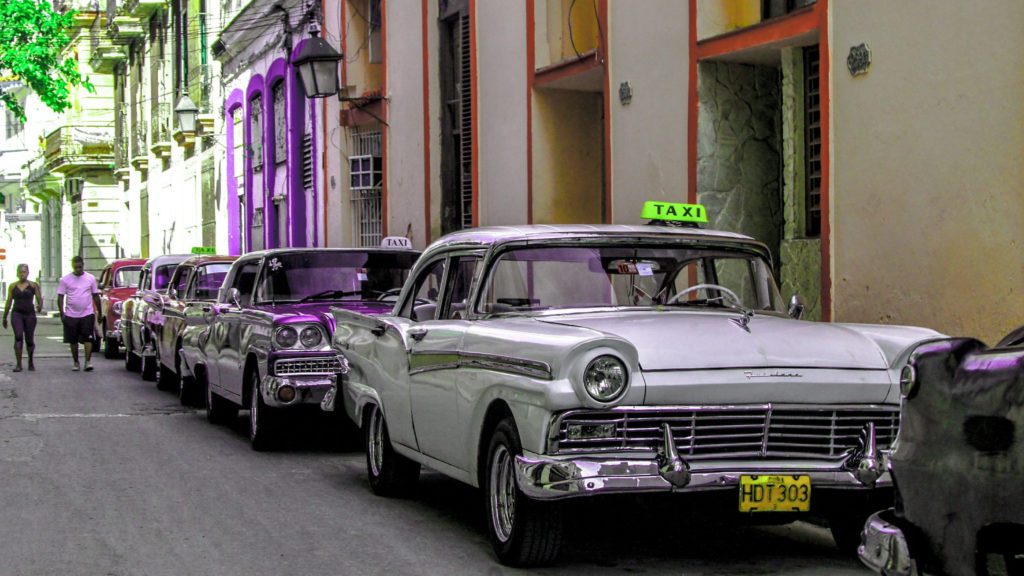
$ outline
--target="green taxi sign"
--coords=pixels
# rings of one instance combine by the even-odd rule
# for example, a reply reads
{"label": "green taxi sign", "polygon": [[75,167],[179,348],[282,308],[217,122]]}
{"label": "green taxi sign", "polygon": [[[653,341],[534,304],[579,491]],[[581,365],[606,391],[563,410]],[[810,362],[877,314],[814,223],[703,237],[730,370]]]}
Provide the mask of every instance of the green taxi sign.
{"label": "green taxi sign", "polygon": [[217,253],[214,247],[200,246],[198,247],[193,247],[191,251],[192,255],[213,255]]}
{"label": "green taxi sign", "polygon": [[644,203],[641,218],[648,220],[656,220],[676,222],[703,223],[707,223],[708,221],[706,210],[703,205],[697,204],[671,203],[667,202],[648,201]]}

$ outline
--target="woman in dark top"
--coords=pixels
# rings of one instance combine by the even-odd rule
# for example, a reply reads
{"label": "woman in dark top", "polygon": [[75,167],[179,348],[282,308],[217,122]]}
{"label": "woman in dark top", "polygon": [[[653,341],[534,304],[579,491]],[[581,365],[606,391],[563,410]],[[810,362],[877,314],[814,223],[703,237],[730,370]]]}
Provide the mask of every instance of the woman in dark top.
{"label": "woman in dark top", "polygon": [[34,333],[36,326],[36,312],[42,310],[42,297],[41,290],[38,284],[28,280],[29,268],[27,264],[20,264],[17,269],[18,281],[9,287],[3,315],[3,326],[6,330],[8,323],[8,315],[14,302],[12,321],[15,337],[16,366],[14,372],[22,372],[22,349],[23,343],[27,345],[28,357],[28,367],[30,371],[35,370],[33,359],[35,346]]}

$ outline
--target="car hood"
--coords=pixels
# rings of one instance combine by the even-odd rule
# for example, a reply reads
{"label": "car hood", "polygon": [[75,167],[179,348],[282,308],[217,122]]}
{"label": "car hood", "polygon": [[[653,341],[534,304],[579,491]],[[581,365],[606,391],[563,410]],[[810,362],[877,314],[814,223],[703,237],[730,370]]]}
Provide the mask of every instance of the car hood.
{"label": "car hood", "polygon": [[262,311],[272,316],[276,321],[285,323],[315,320],[327,323],[333,330],[334,324],[334,319],[331,313],[331,308],[339,308],[368,315],[377,315],[389,313],[393,307],[393,303],[344,300],[340,301],[327,300],[302,303],[283,303],[274,305],[262,304],[259,307]]}
{"label": "car hood", "polygon": [[858,331],[839,324],[810,322],[769,315],[755,315],[745,330],[736,321],[741,317],[738,313],[719,311],[633,311],[627,312],[560,315],[541,317],[539,321],[591,329],[624,339],[636,347],[642,371],[698,369],[750,368],[780,368],[887,369],[890,361],[875,341]]}
{"label": "car hood", "polygon": [[106,293],[107,297],[115,301],[122,301],[131,298],[136,293],[137,289],[133,287],[126,287],[122,288],[109,288]]}

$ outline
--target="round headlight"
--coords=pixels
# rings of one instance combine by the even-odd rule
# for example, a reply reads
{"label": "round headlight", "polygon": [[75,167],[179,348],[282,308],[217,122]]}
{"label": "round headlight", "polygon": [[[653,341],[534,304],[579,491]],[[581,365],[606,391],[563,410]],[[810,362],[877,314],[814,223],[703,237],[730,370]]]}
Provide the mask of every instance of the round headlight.
{"label": "round headlight", "polygon": [[596,358],[589,363],[584,373],[584,388],[591,397],[600,402],[609,402],[616,399],[625,391],[628,381],[628,372],[625,365],[616,357],[605,355]]}
{"label": "round headlight", "polygon": [[290,348],[294,347],[298,340],[298,333],[294,328],[286,326],[278,329],[275,335],[275,341],[277,345],[283,348]]}
{"label": "round headlight", "polygon": [[314,326],[310,326],[303,329],[300,334],[300,340],[303,346],[307,348],[312,348],[320,345],[323,340],[323,334],[319,327]]}
{"label": "round headlight", "polygon": [[118,315],[122,314],[123,306],[123,302],[121,301],[117,301],[112,305],[112,309],[113,313]]}
{"label": "round headlight", "polygon": [[918,386],[917,385],[916,371],[912,365],[908,364],[902,368],[900,379],[900,388],[902,396],[910,399],[916,394]]}

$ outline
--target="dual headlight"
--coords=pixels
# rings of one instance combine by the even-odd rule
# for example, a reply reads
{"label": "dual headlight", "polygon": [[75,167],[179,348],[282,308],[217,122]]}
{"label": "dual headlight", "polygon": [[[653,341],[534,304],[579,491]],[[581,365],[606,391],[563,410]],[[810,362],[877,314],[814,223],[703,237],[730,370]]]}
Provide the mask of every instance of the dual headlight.
{"label": "dual headlight", "polygon": [[290,349],[299,347],[307,349],[318,348],[326,339],[323,329],[318,325],[298,325],[296,326],[283,326],[276,329],[274,336],[274,342],[279,348]]}
{"label": "dual headlight", "polygon": [[583,382],[584,388],[589,396],[599,402],[605,403],[613,401],[622,396],[628,386],[629,378],[628,370],[624,363],[617,357],[609,355],[602,355],[592,360],[585,369]]}

